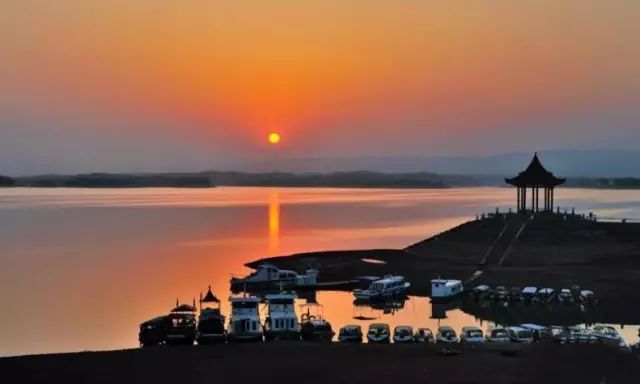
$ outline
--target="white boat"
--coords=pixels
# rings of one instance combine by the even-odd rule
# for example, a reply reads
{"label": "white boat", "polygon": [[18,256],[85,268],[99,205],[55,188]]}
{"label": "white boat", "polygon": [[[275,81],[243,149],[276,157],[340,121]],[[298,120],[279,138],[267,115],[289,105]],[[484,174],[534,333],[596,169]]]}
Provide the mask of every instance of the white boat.
{"label": "white boat", "polygon": [[479,285],[475,287],[474,287],[472,291],[473,296],[478,300],[482,299],[490,295],[491,291],[491,288],[487,285]]}
{"label": "white boat", "polygon": [[515,327],[507,327],[507,331],[512,342],[525,343],[533,343],[533,334],[531,330],[521,327],[513,326]]}
{"label": "white boat", "polygon": [[593,344],[599,341],[597,336],[592,332],[586,329],[578,327],[569,327],[569,331],[570,339],[572,339],[579,343],[589,343]]}
{"label": "white boat", "polygon": [[590,290],[582,290],[580,293],[579,298],[582,303],[587,304],[592,304],[596,302],[596,297],[594,292]]}
{"label": "white boat", "polygon": [[345,343],[362,343],[362,330],[360,325],[346,325],[339,330],[338,341]]}
{"label": "white boat", "polygon": [[554,299],[555,293],[554,289],[550,288],[543,288],[539,290],[538,291],[535,298],[538,302],[539,302],[544,304],[549,302]]}
{"label": "white boat", "polygon": [[402,276],[393,276],[389,275],[379,280],[374,281],[368,288],[364,290],[358,289],[354,290],[353,293],[357,300],[374,300],[392,296],[400,295],[406,293],[411,284]]}
{"label": "white boat", "polygon": [[394,330],[393,339],[394,343],[413,343],[413,328],[410,326],[397,326]]}
{"label": "white boat", "polygon": [[447,300],[457,296],[463,293],[464,289],[461,281],[459,280],[435,279],[431,281],[431,297],[432,301]]}
{"label": "white boat", "polygon": [[483,332],[480,328],[473,326],[466,326],[462,328],[460,336],[460,343],[482,343],[485,341]]}
{"label": "white boat", "polygon": [[414,336],[414,341],[418,343],[434,343],[435,339],[432,331],[428,328],[418,328]]}
{"label": "white boat", "polygon": [[264,326],[264,335],[266,341],[277,340],[300,340],[301,334],[301,326],[296,315],[294,306],[297,295],[294,293],[283,293],[265,295],[265,299],[267,303],[268,311]]}
{"label": "white boat", "polygon": [[561,289],[560,293],[558,295],[558,300],[562,303],[567,304],[572,303],[575,301],[574,297],[572,293],[569,289]]}
{"label": "white boat", "polygon": [[367,335],[367,339],[369,343],[381,343],[388,344],[390,341],[390,329],[388,324],[382,323],[375,323],[370,325],[368,331]]}
{"label": "white boat", "polygon": [[607,325],[595,325],[591,331],[592,335],[598,338],[599,341],[618,345],[622,340],[622,338],[618,332],[614,327]]}
{"label": "white boat", "polygon": [[500,327],[496,327],[489,330],[486,337],[487,342],[498,343],[506,343],[510,342],[510,339],[509,334],[505,328]]}
{"label": "white boat", "polygon": [[284,289],[288,288],[310,286],[317,284],[317,277],[319,273],[317,269],[311,268],[305,271],[305,274],[301,275],[294,271],[288,270],[282,270],[270,264],[262,264],[252,273],[248,276],[243,278],[231,277],[231,286],[234,291],[243,290],[250,290],[274,288]]}
{"label": "white boat", "polygon": [[458,342],[458,338],[456,332],[451,327],[447,326],[439,326],[436,336],[436,342],[439,343],[449,344]]}
{"label": "white boat", "polygon": [[262,341],[262,331],[260,324],[259,312],[258,308],[260,301],[256,296],[243,296],[241,297],[231,297],[229,300],[231,304],[231,314],[229,320],[227,331],[229,341]]}

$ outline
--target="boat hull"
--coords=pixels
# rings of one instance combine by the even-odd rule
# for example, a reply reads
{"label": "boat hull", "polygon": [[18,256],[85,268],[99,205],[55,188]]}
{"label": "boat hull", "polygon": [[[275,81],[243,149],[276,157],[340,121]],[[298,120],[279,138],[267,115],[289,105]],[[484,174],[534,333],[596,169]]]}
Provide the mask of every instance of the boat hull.
{"label": "boat hull", "polygon": [[259,342],[263,341],[263,336],[261,333],[257,332],[252,332],[254,333],[243,333],[239,334],[231,333],[228,336],[228,341],[231,342]]}
{"label": "boat hull", "polygon": [[196,340],[198,344],[223,343],[227,341],[227,335],[224,333],[201,333],[196,336]]}
{"label": "boat hull", "polygon": [[376,344],[389,344],[390,342],[390,338],[389,336],[381,337],[372,337],[368,336],[367,339],[369,343]]}
{"label": "boat hull", "polygon": [[291,341],[297,341],[301,340],[301,336],[300,332],[296,331],[290,331],[267,331],[264,333],[265,341],[282,341],[286,340]]}

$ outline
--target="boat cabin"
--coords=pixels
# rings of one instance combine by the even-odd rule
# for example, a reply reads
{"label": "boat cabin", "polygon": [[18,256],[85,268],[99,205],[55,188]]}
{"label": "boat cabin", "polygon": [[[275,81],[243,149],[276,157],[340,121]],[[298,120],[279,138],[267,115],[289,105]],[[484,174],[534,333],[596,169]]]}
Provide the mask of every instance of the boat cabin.
{"label": "boat cabin", "polygon": [[463,286],[461,281],[459,280],[433,279],[435,280],[431,280],[431,298],[447,298],[457,296],[463,292]]}
{"label": "boat cabin", "polygon": [[511,341],[521,343],[533,343],[533,334],[531,330],[521,327],[508,327],[507,331],[511,340]]}

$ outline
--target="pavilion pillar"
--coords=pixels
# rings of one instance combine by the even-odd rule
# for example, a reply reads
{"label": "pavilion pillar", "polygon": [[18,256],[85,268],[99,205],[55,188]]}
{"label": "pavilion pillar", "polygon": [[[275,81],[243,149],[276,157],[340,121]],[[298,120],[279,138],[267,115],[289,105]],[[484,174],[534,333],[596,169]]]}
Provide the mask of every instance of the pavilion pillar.
{"label": "pavilion pillar", "polygon": [[536,198],[535,196],[536,204],[535,211],[538,212],[539,210],[539,187],[535,187],[536,194],[535,192]]}
{"label": "pavilion pillar", "polygon": [[526,187],[523,187],[522,192],[522,211],[525,212],[526,212],[526,199],[527,191]]}
{"label": "pavilion pillar", "polygon": [[550,207],[552,211],[554,208],[555,203],[554,202],[554,190],[552,187],[550,190]]}
{"label": "pavilion pillar", "polygon": [[535,210],[535,187],[532,187],[531,190],[531,211],[534,212]]}

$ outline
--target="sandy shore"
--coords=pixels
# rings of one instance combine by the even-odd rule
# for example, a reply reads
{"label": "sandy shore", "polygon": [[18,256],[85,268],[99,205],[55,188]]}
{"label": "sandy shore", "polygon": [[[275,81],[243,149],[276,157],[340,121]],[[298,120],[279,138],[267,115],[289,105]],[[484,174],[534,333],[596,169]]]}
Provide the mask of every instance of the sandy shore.
{"label": "sandy shore", "polygon": [[640,375],[640,361],[637,356],[602,345],[565,345],[553,344],[464,347],[460,356],[440,356],[438,345],[411,345],[325,344],[280,342],[252,344],[227,344],[207,346],[167,347],[121,351],[33,356],[0,359],[0,370],[5,378],[10,377],[19,378],[20,383],[209,383],[217,382],[240,383],[274,382],[279,381],[302,383],[380,383],[384,382],[413,383],[437,382],[442,383],[600,383],[604,377],[607,383],[636,383]]}

